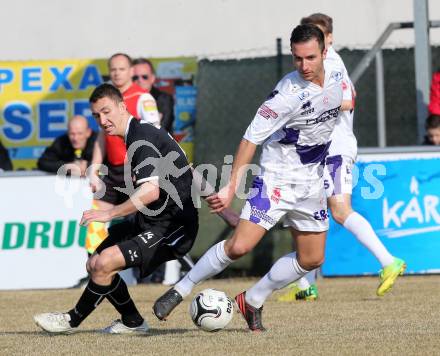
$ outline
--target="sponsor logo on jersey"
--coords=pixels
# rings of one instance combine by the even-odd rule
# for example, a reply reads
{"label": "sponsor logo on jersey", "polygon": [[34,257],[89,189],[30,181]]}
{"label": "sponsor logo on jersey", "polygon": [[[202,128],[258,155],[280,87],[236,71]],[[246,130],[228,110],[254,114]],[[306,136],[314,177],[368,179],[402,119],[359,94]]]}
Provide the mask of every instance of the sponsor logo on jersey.
{"label": "sponsor logo on jersey", "polygon": [[308,91],[305,91],[301,92],[298,96],[298,97],[301,101],[304,100],[310,96],[310,93]]}
{"label": "sponsor logo on jersey", "polygon": [[258,114],[265,118],[265,119],[269,119],[271,118],[276,119],[278,116],[279,115],[267,106],[263,104],[259,109]]}
{"label": "sponsor logo on jersey", "polygon": [[305,110],[301,112],[300,115],[306,115],[314,112],[314,108],[310,106],[312,104],[310,100],[308,100],[300,107],[302,108],[300,109]]}
{"label": "sponsor logo on jersey", "polygon": [[331,75],[331,79],[332,78],[336,81],[338,82],[342,80],[343,77],[342,72],[337,71],[333,71]]}
{"label": "sponsor logo on jersey", "polygon": [[307,125],[312,125],[327,121],[333,118],[335,118],[337,117],[339,112],[340,106],[339,107],[328,110],[324,112],[319,116],[315,118],[307,119],[306,124]]}
{"label": "sponsor logo on jersey", "polygon": [[301,89],[301,87],[299,85],[295,84],[292,86],[292,92],[294,93]]}
{"label": "sponsor logo on jersey", "polygon": [[253,216],[265,221],[266,222],[273,225],[276,223],[276,220],[271,217],[263,210],[258,209],[254,204],[251,208],[251,216]]}
{"label": "sponsor logo on jersey", "polygon": [[274,188],[272,192],[271,199],[271,200],[277,204],[278,204],[281,197],[281,193],[280,188],[276,187],[278,188]]}
{"label": "sponsor logo on jersey", "polygon": [[132,262],[136,261],[134,260],[138,258],[137,251],[132,251],[130,248],[128,251],[129,253],[131,262]]}
{"label": "sponsor logo on jersey", "polygon": [[275,97],[279,92],[278,90],[274,90],[268,95],[267,100],[269,100]]}
{"label": "sponsor logo on jersey", "polygon": [[146,100],[142,102],[143,110],[148,112],[153,111],[157,111],[157,109],[156,102],[153,100]]}

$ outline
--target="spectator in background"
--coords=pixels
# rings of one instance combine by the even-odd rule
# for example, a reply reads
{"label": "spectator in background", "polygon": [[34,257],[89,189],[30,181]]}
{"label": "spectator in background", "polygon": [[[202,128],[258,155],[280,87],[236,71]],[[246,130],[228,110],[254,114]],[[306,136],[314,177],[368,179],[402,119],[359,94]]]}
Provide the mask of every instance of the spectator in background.
{"label": "spectator in background", "polygon": [[55,173],[64,165],[65,170],[71,174],[85,176],[86,170],[92,159],[93,149],[97,134],[90,129],[86,118],[78,115],[73,117],[69,120],[67,133],[59,137],[47,148],[39,159],[37,164],[39,169],[46,172]]}
{"label": "spectator in background", "polygon": [[[425,145],[440,145],[440,115],[431,114],[426,120],[425,126],[427,135],[426,133],[425,139],[423,143]],[[440,104],[439,102],[439,106],[440,108]]]}
{"label": "spectator in background", "polygon": [[439,115],[440,115],[440,71],[436,71],[433,75],[431,83],[430,92],[430,101],[428,109],[430,114]]}
{"label": "spectator in background", "polygon": [[142,58],[138,58],[133,61],[134,69],[133,81],[140,86],[148,91],[153,96],[156,101],[161,118],[161,127],[165,129],[167,132],[172,133],[174,118],[174,98],[169,94],[164,92],[153,86],[156,80],[154,67],[149,60]]}
{"label": "spectator in background", "polygon": [[13,169],[12,166],[8,151],[3,145],[0,140],[0,172],[4,171],[8,171]]}

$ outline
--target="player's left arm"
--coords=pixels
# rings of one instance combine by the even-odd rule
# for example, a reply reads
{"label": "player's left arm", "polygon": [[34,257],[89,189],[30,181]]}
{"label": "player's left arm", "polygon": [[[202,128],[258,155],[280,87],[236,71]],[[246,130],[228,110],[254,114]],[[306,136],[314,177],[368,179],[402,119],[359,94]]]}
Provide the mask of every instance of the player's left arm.
{"label": "player's left arm", "polygon": [[340,110],[343,111],[349,111],[353,109],[354,108],[353,105],[353,101],[351,100],[343,100],[341,104],[341,106]]}
{"label": "player's left arm", "polygon": [[143,207],[155,201],[159,198],[160,192],[158,180],[154,179],[143,183],[136,189],[134,194],[130,196],[130,198],[123,203],[106,210],[88,210],[83,213],[80,225],[88,225],[91,221],[100,222],[108,222],[115,218],[127,216],[138,211]]}
{"label": "player's left arm", "polygon": [[354,87],[348,75],[348,73],[344,65],[343,70],[343,78],[342,82],[343,94],[343,99],[340,110],[343,111],[350,111],[354,109],[354,102],[353,97],[355,92],[354,91]]}

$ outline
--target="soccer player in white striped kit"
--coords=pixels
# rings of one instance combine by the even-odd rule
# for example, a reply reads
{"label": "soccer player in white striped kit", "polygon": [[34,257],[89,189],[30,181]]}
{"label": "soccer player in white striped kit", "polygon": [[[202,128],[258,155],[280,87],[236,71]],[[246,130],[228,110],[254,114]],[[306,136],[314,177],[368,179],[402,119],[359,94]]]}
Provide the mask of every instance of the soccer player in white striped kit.
{"label": "soccer player in white striped kit", "polygon": [[213,212],[219,212],[229,206],[243,175],[245,167],[250,163],[258,145],[263,144],[260,162],[262,173],[254,179],[253,188],[242,211],[240,221],[231,238],[220,242],[210,248],[184,278],[155,302],[153,311],[160,320],[164,320],[181,301],[190,294],[196,284],[219,273],[234,261],[251,251],[269,230],[285,215],[292,227],[291,231],[297,246],[297,251],[281,257],[264,277],[248,290],[241,293],[235,298],[240,311],[252,331],[265,331],[262,322],[262,306],[267,297],[273,292],[300,278],[322,264],[328,223],[327,208],[323,179],[324,162],[330,143],[330,136],[335,124],[342,101],[342,71],[329,65],[324,67],[325,49],[324,36],[321,30],[313,25],[296,26],[291,35],[291,44],[293,59],[298,70],[285,76],[260,108],[241,141],[234,160],[230,182],[217,194],[207,198]]}
{"label": "soccer player in white striped kit", "polygon": [[[317,26],[324,32],[327,51],[325,62],[333,63],[344,70],[344,99],[336,126],[331,136],[331,143],[326,161],[326,168],[324,174],[328,203],[332,216],[336,222],[342,225],[355,236],[357,240],[373,254],[382,266],[380,274],[380,283],[376,292],[377,296],[382,296],[391,289],[397,277],[404,272],[406,265],[404,261],[391,255],[376,235],[370,223],[362,216],[352,209],[351,203],[352,185],[352,168],[357,155],[357,141],[353,131],[353,117],[354,101],[354,87],[349,77],[342,59],[332,46],[333,40],[333,23],[332,18],[324,14],[316,13],[302,19],[301,24],[312,24]],[[315,283],[316,271],[312,271],[302,278],[295,284],[290,285],[290,290],[278,298],[279,301],[306,300],[315,300],[319,296]]]}

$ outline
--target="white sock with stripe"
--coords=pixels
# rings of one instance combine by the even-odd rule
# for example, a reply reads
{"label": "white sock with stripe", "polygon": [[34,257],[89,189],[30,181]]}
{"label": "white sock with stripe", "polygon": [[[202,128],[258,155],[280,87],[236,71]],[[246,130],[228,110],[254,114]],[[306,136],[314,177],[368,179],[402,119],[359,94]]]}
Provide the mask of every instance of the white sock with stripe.
{"label": "white sock with stripe", "polygon": [[280,289],[304,276],[308,271],[302,268],[299,264],[296,258],[296,252],[293,252],[278,259],[267,274],[263,277],[253,286],[246,292],[246,302],[256,308],[260,308],[269,295],[274,291]]}
{"label": "white sock with stripe", "polygon": [[199,260],[183,279],[177,283],[174,287],[175,290],[184,297],[188,296],[191,292],[195,285],[221,272],[222,271],[233,262],[226,254],[224,248],[225,240],[224,240],[211,247]]}

